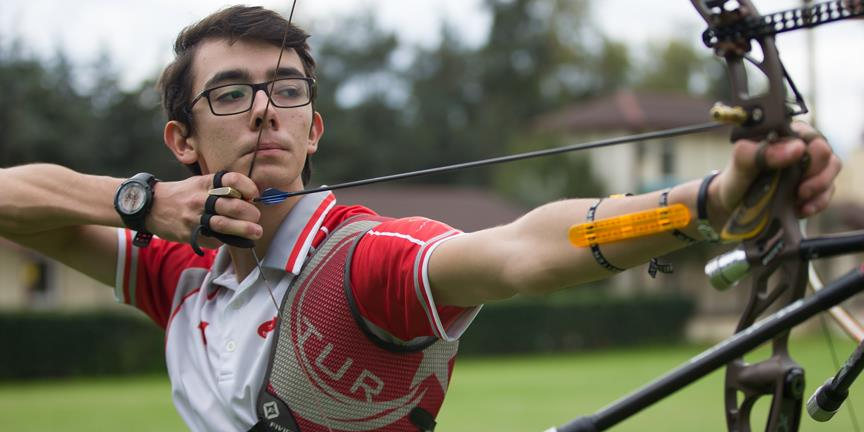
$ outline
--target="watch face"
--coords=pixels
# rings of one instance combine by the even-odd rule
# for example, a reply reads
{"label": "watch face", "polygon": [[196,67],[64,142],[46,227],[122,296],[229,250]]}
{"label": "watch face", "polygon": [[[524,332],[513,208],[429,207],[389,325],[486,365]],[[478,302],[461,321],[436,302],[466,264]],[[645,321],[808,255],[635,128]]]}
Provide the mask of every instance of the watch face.
{"label": "watch face", "polygon": [[145,186],[139,183],[132,182],[125,184],[119,194],[118,201],[118,207],[123,214],[131,215],[141,210],[146,201],[146,193]]}

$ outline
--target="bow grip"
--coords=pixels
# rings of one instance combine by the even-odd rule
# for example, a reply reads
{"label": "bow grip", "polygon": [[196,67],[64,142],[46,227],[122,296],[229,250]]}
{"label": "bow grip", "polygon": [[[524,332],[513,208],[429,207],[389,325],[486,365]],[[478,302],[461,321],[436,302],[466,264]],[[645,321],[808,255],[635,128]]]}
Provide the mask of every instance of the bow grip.
{"label": "bow grip", "polygon": [[[721,233],[721,238],[725,241],[741,241],[753,238],[760,234],[767,226],[772,217],[781,214],[789,209],[797,199],[796,189],[809,165],[810,159],[806,153],[799,163],[783,169],[766,170],[760,173],[748,189],[741,202],[725,225]],[[761,158],[761,150],[759,164],[763,165]]]}

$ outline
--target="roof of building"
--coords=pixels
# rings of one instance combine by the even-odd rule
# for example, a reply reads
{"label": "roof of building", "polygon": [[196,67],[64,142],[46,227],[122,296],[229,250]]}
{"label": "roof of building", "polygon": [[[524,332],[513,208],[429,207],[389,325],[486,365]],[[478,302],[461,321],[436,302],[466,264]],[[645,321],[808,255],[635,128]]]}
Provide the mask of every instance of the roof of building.
{"label": "roof of building", "polygon": [[707,122],[711,120],[708,113],[714,102],[691,95],[676,93],[626,89],[590,100],[566,106],[559,110],[540,116],[534,125],[539,129],[556,131],[611,131],[630,130],[639,131],[664,129]]}
{"label": "roof of building", "polygon": [[335,191],[338,204],[359,204],[370,208],[382,215],[393,217],[422,216],[437,220],[464,231],[470,232],[511,222],[525,213],[526,209],[505,200],[487,190],[458,186],[410,185],[379,185]]}

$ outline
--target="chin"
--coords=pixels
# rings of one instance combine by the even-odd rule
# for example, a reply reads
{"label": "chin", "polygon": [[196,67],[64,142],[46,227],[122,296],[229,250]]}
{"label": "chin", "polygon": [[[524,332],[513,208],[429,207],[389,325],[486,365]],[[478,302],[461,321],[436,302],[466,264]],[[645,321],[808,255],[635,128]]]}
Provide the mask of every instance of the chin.
{"label": "chin", "polygon": [[259,171],[257,165],[254,170],[252,179],[256,184],[261,192],[269,188],[273,188],[288,192],[302,190],[303,186],[300,177],[299,172],[292,177],[283,167],[281,170],[274,169],[275,167],[269,167],[265,170],[264,168]]}

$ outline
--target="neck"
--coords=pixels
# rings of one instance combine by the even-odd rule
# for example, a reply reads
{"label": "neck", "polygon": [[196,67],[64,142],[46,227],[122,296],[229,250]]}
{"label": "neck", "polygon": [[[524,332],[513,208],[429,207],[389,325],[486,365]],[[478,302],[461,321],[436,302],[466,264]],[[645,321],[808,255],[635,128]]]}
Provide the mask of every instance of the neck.
{"label": "neck", "polygon": [[[255,242],[255,252],[258,257],[262,259],[268,250],[275,235],[280,225],[302,196],[292,197],[277,205],[270,205],[258,204],[258,207],[261,212],[261,217],[259,223],[263,229],[263,234],[261,238]],[[240,248],[228,246],[229,252],[238,282],[242,281],[247,276],[257,267],[255,258],[249,249]]]}

